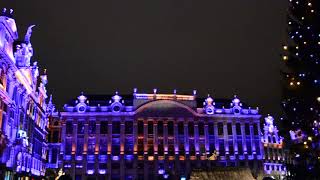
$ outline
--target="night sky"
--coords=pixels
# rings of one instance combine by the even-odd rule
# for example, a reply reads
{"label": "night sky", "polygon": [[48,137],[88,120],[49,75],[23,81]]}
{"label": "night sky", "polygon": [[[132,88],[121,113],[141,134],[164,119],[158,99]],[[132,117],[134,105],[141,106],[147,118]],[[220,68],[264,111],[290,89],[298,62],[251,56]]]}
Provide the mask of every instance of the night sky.
{"label": "night sky", "polygon": [[179,93],[191,94],[193,89],[197,89],[200,96],[205,96],[209,93],[215,98],[232,98],[235,93],[244,101],[254,107],[258,105],[264,114],[269,113],[276,114],[280,112],[280,98],[281,94],[280,77],[280,57],[283,42],[286,38],[286,2],[279,0],[172,0],[105,0],[101,1],[57,0],[50,1],[28,0],[0,0],[0,7],[13,8],[16,21],[21,38],[23,38],[28,25],[36,24],[31,40],[34,50],[33,60],[37,60],[41,68],[48,68],[48,91],[53,94],[55,103],[60,107],[69,100],[79,95],[82,90],[86,94],[110,94],[118,90],[121,94],[132,93],[134,87],[138,87],[138,92],[152,93],[152,88],[158,88],[158,93],[172,93],[174,88]]}

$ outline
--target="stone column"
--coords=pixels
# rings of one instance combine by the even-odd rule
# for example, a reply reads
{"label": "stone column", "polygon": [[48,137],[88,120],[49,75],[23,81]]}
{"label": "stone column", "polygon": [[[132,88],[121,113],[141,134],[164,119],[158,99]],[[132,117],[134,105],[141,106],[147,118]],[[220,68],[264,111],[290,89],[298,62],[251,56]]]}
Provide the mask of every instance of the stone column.
{"label": "stone column", "polygon": [[189,159],[190,156],[189,155],[190,150],[189,146],[189,142],[188,127],[188,120],[185,120],[184,123],[184,144],[186,155],[186,160]]}
{"label": "stone column", "polygon": [[125,167],[124,160],[124,153],[125,147],[124,149],[125,143],[125,124],[124,119],[121,119],[120,126],[120,179],[125,179],[125,169],[124,165]]}
{"label": "stone column", "polygon": [[164,145],[164,151],[165,157],[167,160],[168,154],[168,124],[167,119],[165,122],[165,120],[163,121],[164,133],[163,139]]}
{"label": "stone column", "polygon": [[144,133],[143,131],[144,135],[143,139],[144,147],[144,159],[147,159],[148,157],[147,158],[148,154],[148,120],[144,120],[143,122],[144,126]]}
{"label": "stone column", "polygon": [[204,121],[204,128],[205,142],[206,156],[208,156],[210,152],[209,139],[208,125],[208,121],[206,121],[208,120]]}
{"label": "stone column", "polygon": [[158,124],[157,120],[152,121],[154,122],[153,125],[153,134],[154,142],[153,140],[154,144],[154,154],[155,158],[153,159],[157,160],[158,158],[158,131],[156,130],[158,130],[157,126],[158,128]]}
{"label": "stone column", "polygon": [[[62,138],[61,138],[60,153],[62,155],[66,154],[64,153],[65,151],[65,144],[66,130],[66,121],[64,120],[60,120],[62,121],[61,124],[62,128],[61,133],[61,137],[64,137]],[[64,160],[64,157],[63,158]]]}
{"label": "stone column", "polygon": [[214,132],[215,144],[215,148],[217,152],[217,156],[218,155],[220,154],[219,145],[219,141],[218,128],[218,124],[217,126],[218,122],[214,122]]}
{"label": "stone column", "polygon": [[174,145],[175,157],[176,159],[180,157],[178,157],[179,155],[179,145],[178,130],[178,126],[177,121],[179,120],[175,119],[173,120],[174,126]]}
{"label": "stone column", "polygon": [[227,160],[227,156],[229,156],[229,147],[228,143],[229,145],[228,140],[228,133],[227,124],[225,121],[223,124],[223,136],[224,140],[225,154]]}

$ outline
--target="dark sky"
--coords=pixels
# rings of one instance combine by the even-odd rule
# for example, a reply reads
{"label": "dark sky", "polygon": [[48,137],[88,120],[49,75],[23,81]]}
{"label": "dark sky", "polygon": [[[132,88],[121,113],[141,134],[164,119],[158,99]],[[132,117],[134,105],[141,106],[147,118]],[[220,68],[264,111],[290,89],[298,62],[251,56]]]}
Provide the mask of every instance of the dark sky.
{"label": "dark sky", "polygon": [[137,87],[139,91],[150,92],[156,87],[159,92],[171,93],[175,87],[179,93],[192,93],[192,89],[197,89],[200,96],[204,96],[209,92],[213,97],[230,98],[236,94],[244,101],[253,106],[259,106],[263,113],[279,113],[280,91],[280,54],[282,50],[282,43],[285,39],[285,23],[286,2],[281,0],[132,0],[104,0],[96,1],[62,0],[41,1],[37,0],[1,0],[0,7],[13,8],[17,25],[22,39],[28,25],[36,24],[31,40],[35,51],[33,59],[38,61],[40,66],[48,69],[49,87],[49,93],[53,93],[55,102],[60,106],[70,99],[79,95],[82,90],[88,94],[108,94],[113,93],[117,90],[121,93],[132,93],[132,88]]}

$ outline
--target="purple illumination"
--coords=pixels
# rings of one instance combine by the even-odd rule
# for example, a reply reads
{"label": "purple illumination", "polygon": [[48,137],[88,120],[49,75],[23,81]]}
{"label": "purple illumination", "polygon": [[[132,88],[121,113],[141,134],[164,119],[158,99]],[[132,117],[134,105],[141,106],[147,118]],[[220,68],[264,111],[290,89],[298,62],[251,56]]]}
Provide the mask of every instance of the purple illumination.
{"label": "purple illumination", "polygon": [[87,170],[87,174],[92,175],[94,172],[94,170]]}
{"label": "purple illumination", "polygon": [[133,160],[133,155],[125,155],[125,159],[128,160]]}
{"label": "purple illumination", "polygon": [[112,159],[114,161],[119,161],[119,156],[113,156]]}
{"label": "purple illumination", "polygon": [[106,170],[104,169],[100,169],[99,172],[99,174],[106,174]]}
{"label": "purple illumination", "polygon": [[165,170],[163,169],[159,169],[158,172],[159,175],[163,175],[165,172]]}

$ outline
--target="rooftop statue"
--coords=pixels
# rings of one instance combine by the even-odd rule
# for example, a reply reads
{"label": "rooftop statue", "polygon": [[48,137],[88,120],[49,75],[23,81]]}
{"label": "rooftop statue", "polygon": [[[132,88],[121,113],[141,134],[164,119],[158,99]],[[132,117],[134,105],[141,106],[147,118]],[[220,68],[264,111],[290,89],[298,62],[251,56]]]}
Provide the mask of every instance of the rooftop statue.
{"label": "rooftop statue", "polygon": [[28,44],[30,42],[30,38],[32,34],[32,28],[36,25],[32,25],[30,26],[29,26],[26,33],[24,41],[25,40]]}

